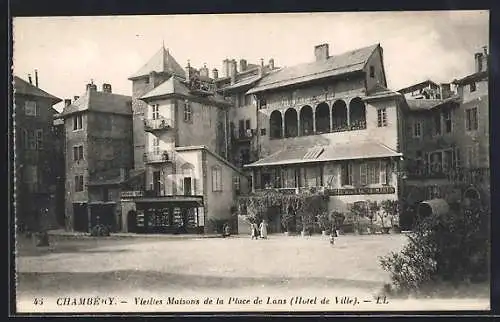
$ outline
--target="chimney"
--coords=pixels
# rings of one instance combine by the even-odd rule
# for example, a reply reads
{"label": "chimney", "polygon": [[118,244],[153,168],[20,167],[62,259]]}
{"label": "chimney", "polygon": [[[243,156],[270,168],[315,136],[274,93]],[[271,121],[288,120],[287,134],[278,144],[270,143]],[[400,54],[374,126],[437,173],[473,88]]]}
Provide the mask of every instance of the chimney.
{"label": "chimney", "polygon": [[205,65],[201,68],[200,69],[200,76],[203,77],[204,77],[208,78],[209,76],[209,70],[206,66],[206,64],[203,64]]}
{"label": "chimney", "polygon": [[245,59],[241,59],[240,62],[240,72],[243,72],[247,70],[247,61]]}
{"label": "chimney", "polygon": [[269,69],[272,70],[274,69],[274,60],[272,57],[269,61]]}
{"label": "chimney", "polygon": [[28,74],[28,79],[30,84],[32,84],[32,79],[31,74]]}
{"label": "chimney", "polygon": [[39,70],[35,69],[35,85],[37,88],[39,84],[38,79],[38,71]]}
{"label": "chimney", "polygon": [[187,61],[187,66],[185,68],[185,73],[186,81],[190,81],[192,74],[190,63],[190,60]]}
{"label": "chimney", "polygon": [[475,72],[481,72],[483,68],[483,54],[481,53],[476,53],[475,56]]}
{"label": "chimney", "polygon": [[156,86],[157,79],[156,76],[157,76],[155,71],[151,71],[149,74],[149,85],[150,83],[153,88],[157,87]]}
{"label": "chimney", "polygon": [[450,97],[451,97],[452,92],[451,91],[451,87],[450,83],[442,83],[440,84],[441,90],[441,99],[446,99]]}
{"label": "chimney", "polygon": [[316,46],[315,45],[314,52],[316,60],[317,61],[322,61],[328,59],[329,55],[329,45],[327,44],[321,44]]}
{"label": "chimney", "polygon": [[97,90],[97,86],[94,84],[92,80],[91,79],[91,83],[88,83],[86,86],[86,90],[89,91],[95,91]]}
{"label": "chimney", "polygon": [[108,93],[112,93],[112,89],[111,84],[105,83],[103,83],[102,88],[102,92]]}
{"label": "chimney", "polygon": [[213,79],[218,79],[218,70],[214,68],[212,71],[213,75]]}
{"label": "chimney", "polygon": [[234,84],[236,82],[237,68],[237,63],[234,59],[230,61],[230,70],[231,84]]}
{"label": "chimney", "polygon": [[487,56],[488,54],[487,46],[483,46],[483,52],[484,56]]}
{"label": "chimney", "polygon": [[65,99],[64,102],[64,106],[66,107],[70,105],[71,105],[71,99]]}
{"label": "chimney", "polygon": [[74,96],[74,101],[78,100],[79,98],[79,96]]}
{"label": "chimney", "polygon": [[230,77],[230,60],[228,59],[224,59],[223,62],[223,68],[222,73],[223,71],[223,77]]}

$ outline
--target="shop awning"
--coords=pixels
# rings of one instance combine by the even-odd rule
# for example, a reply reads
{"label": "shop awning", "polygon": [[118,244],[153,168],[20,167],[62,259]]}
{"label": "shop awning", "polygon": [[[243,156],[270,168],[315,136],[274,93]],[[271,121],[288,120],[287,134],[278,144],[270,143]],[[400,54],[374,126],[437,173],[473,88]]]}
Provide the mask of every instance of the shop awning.
{"label": "shop awning", "polygon": [[148,207],[156,208],[161,207],[178,207],[176,206],[185,207],[203,207],[203,196],[158,196],[156,197],[144,197],[134,198],[134,202],[141,208]]}
{"label": "shop awning", "polygon": [[364,141],[360,142],[352,142],[340,144],[335,144],[323,146],[307,147],[296,147],[281,150],[269,156],[247,165],[244,167],[251,167],[274,166],[294,164],[335,161],[361,159],[367,159],[402,156],[402,154],[391,149],[377,142],[371,141]]}

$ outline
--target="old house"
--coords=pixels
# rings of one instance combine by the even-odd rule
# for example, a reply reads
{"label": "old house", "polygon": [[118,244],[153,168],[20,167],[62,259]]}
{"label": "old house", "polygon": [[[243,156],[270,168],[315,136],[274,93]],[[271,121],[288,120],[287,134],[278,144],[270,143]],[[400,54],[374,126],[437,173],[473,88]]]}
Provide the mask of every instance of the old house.
{"label": "old house", "polygon": [[315,61],[280,69],[262,78],[247,94],[253,94],[259,103],[257,128],[259,160],[246,166],[252,170],[253,190],[270,188],[297,191],[304,189],[320,189],[330,196],[329,209],[347,213],[352,203],[370,200],[398,199],[400,182],[398,165],[402,154],[404,120],[401,116],[406,106],[402,95],[387,89],[382,48],[378,44],[330,56],[328,43],[314,47]]}
{"label": "old house", "polygon": [[19,229],[37,230],[43,228],[50,228],[57,227],[55,193],[56,185],[55,176],[58,155],[57,147],[53,145],[54,135],[52,124],[54,115],[58,112],[52,107],[62,100],[38,87],[38,76],[36,72],[34,85],[30,75],[28,82],[17,76],[14,76],[14,114],[13,118],[14,124],[14,170],[15,176],[14,187],[16,224]]}
{"label": "old house", "polygon": [[102,91],[97,91],[97,85],[91,83],[86,85],[86,91],[80,96],[76,96],[73,101],[65,100],[66,104],[60,116],[64,120],[65,134],[65,179],[66,201],[65,205],[66,225],[68,229],[78,231],[87,231],[97,223],[108,225],[114,231],[119,230],[121,226],[120,185],[127,179],[129,171],[133,166],[132,115],[131,97],[113,93],[110,84],[103,84]]}

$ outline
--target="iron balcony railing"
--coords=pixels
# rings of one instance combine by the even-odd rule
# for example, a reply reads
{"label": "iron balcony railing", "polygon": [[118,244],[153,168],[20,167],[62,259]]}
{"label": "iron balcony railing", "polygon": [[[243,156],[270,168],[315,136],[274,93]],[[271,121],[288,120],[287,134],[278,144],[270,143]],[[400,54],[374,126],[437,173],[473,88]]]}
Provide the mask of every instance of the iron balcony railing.
{"label": "iron balcony railing", "polygon": [[144,125],[145,131],[150,132],[165,130],[167,130],[173,128],[173,123],[171,119],[165,118],[158,118],[154,119],[145,119],[144,121]]}
{"label": "iron balcony railing", "polygon": [[163,150],[158,150],[156,151],[148,152],[144,153],[144,162],[147,163],[156,163],[173,162],[174,160],[174,155],[171,151]]}

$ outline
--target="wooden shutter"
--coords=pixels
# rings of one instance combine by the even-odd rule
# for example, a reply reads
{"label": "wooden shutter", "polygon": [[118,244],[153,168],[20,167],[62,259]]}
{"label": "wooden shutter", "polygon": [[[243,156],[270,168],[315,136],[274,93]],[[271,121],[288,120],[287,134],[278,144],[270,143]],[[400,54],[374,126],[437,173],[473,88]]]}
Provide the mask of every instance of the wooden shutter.
{"label": "wooden shutter", "polygon": [[387,168],[388,164],[386,161],[382,160],[381,162],[380,160],[380,183],[383,184],[387,184],[387,176],[388,172],[389,172]]}
{"label": "wooden shutter", "polygon": [[360,173],[359,176],[360,176],[359,180],[359,184],[362,186],[363,186],[367,185],[368,181],[367,174],[368,176],[367,162],[364,162],[359,164]]}

